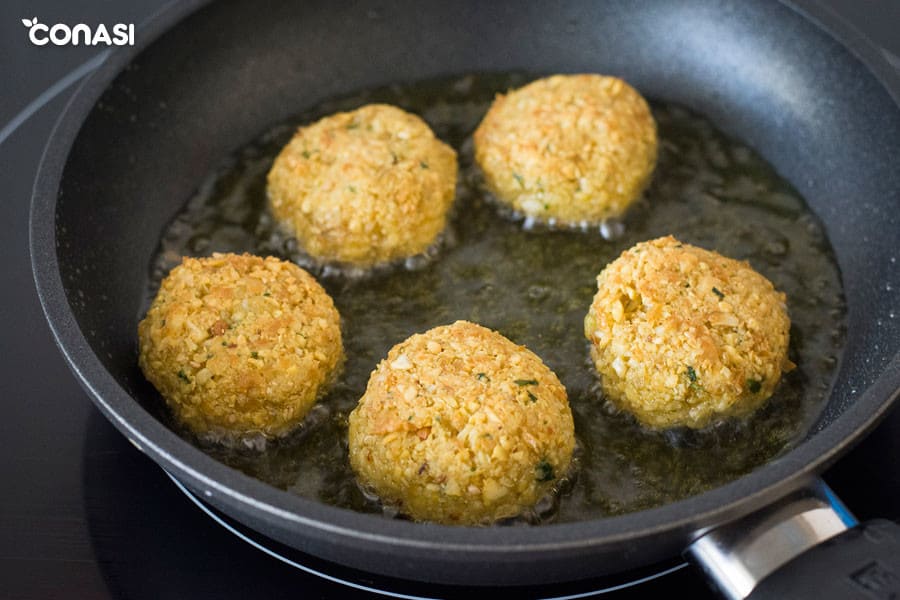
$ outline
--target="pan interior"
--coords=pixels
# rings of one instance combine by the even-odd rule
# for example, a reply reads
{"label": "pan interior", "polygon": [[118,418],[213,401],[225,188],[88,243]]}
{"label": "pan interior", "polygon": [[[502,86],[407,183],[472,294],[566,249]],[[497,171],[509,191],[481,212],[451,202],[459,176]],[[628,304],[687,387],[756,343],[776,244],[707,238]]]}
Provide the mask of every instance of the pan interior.
{"label": "pan interior", "polygon": [[[338,306],[348,360],[335,388],[321,400],[298,433],[268,444],[265,450],[231,449],[199,441],[173,423],[172,427],[215,458],[267,483],[312,499],[360,511],[396,514],[359,490],[347,457],[347,416],[363,393],[370,373],[391,347],[412,334],[462,318],[488,326],[536,352],[562,378],[574,413],[578,443],[575,467],[560,485],[564,493],[551,496],[518,520],[535,523],[586,520],[658,506],[733,480],[786,451],[802,439],[821,411],[837,362],[844,331],[844,304],[838,267],[820,224],[794,189],[749,148],[722,135],[706,120],[670,102],[653,105],[662,147],[653,183],[622,223],[582,230],[555,230],[514,221],[489,200],[473,158],[471,135],[496,94],[520,86],[533,77],[518,75],[469,75],[369,90],[319,105],[271,129],[223,162],[202,184],[164,233],[150,272],[148,303],[162,279],[184,256],[228,252],[274,255],[303,264],[316,273]],[[684,242],[704,246],[750,263],[787,294],[792,323],[791,359],[800,366],[786,376],[769,404],[750,419],[730,420],[704,430],[646,431],[603,399],[589,359],[582,321],[596,289],[595,276],[605,265],[634,243],[672,234]],[[359,279],[317,266],[299,251],[296,240],[280,231],[266,205],[266,172],[298,124],[373,102],[390,103],[422,115],[437,134],[458,151],[461,170],[454,216],[436,253]]]}

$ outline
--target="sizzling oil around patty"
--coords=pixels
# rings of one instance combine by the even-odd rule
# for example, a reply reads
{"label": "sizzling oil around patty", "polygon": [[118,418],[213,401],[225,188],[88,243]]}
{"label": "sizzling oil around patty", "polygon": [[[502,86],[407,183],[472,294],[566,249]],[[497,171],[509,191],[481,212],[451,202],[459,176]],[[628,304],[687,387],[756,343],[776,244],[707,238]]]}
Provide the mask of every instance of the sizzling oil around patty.
{"label": "sizzling oil around patty", "polygon": [[[801,441],[823,407],[843,340],[845,309],[837,264],[820,223],[795,190],[752,150],[717,131],[709,121],[673,104],[650,103],[659,128],[659,160],[651,186],[624,218],[622,231],[613,223],[599,230],[553,231],[502,216],[486,196],[472,156],[471,136],[495,94],[521,85],[530,78],[519,75],[470,76],[379,88],[319,105],[271,129],[227,159],[217,171],[209,175],[163,235],[148,281],[148,300],[165,274],[185,255],[204,256],[216,251],[275,255],[309,265],[294,240],[281,234],[266,207],[265,178],[274,158],[298,126],[334,112],[373,102],[388,102],[421,115],[441,138],[459,151],[460,173],[455,215],[437,253],[364,278],[347,277],[331,268],[311,269],[334,299],[341,315],[347,362],[339,382],[311,413],[303,429],[257,453],[200,444],[174,422],[171,426],[217,459],[281,489],[327,503],[366,512],[384,512],[381,506],[358,488],[347,457],[347,416],[362,394],[371,371],[393,345],[416,332],[464,318],[494,329],[535,352],[557,373],[568,392],[578,438],[577,465],[560,498],[539,503],[529,523],[578,521],[648,508],[693,495],[744,475]],[[602,399],[582,332],[584,317],[596,289],[595,277],[605,265],[634,243],[666,235],[749,262],[786,294],[792,323],[790,356],[799,368],[785,376],[771,400],[753,416],[696,431],[649,432]]]}

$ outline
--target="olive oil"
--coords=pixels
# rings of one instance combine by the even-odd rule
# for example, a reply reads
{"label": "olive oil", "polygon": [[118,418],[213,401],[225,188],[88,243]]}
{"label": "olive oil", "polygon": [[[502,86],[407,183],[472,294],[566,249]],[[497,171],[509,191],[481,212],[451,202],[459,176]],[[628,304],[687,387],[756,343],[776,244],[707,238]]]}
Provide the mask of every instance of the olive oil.
{"label": "olive oil", "polygon": [[[693,495],[742,476],[791,448],[805,437],[823,407],[843,341],[845,309],[838,266],[820,223],[791,185],[751,149],[719,132],[709,121],[681,107],[661,102],[650,102],[659,128],[659,159],[651,185],[621,221],[587,229],[560,230],[521,220],[497,207],[485,191],[473,155],[471,136],[496,93],[520,86],[532,78],[520,74],[476,75],[385,87],[326,102],[268,130],[223,162],[217,171],[209,175],[164,233],[148,279],[148,302],[166,273],[185,255],[203,256],[215,252],[248,252],[294,260],[311,271],[332,295],[340,312],[347,360],[342,376],[294,435],[267,444],[263,451],[231,449],[202,444],[172,422],[171,426],[216,459],[281,489],[333,505],[396,517],[357,487],[347,456],[347,416],[363,392],[370,373],[393,345],[418,332],[463,318],[493,328],[538,354],[566,386],[574,415],[578,440],[575,467],[563,483],[561,497],[549,499],[519,521],[532,523],[586,520],[648,508]],[[797,365],[762,409],[746,419],[726,421],[702,430],[648,431],[605,401],[588,356],[582,323],[596,289],[595,277],[605,265],[634,243],[669,234],[733,258],[744,259],[786,293],[792,323],[790,357]],[[279,229],[266,207],[265,179],[275,156],[299,126],[326,115],[373,102],[388,102],[421,115],[441,138],[459,152],[460,170],[457,199],[449,227],[438,245],[423,256],[363,276],[331,266],[314,265],[291,237]]]}

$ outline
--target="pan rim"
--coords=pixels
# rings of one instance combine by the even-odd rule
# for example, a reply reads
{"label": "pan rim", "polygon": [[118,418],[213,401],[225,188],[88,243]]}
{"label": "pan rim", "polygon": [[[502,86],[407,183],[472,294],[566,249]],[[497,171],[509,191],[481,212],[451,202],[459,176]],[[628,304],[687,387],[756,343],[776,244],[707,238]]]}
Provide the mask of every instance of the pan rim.
{"label": "pan rim", "polygon": [[[59,117],[42,156],[32,196],[29,239],[33,275],[41,305],[57,345],[78,380],[101,411],[138,448],[195,490],[202,490],[205,497],[222,497],[258,513],[265,522],[288,523],[318,536],[337,536],[349,543],[387,544],[410,548],[448,552],[515,555],[542,551],[573,552],[616,542],[642,540],[666,532],[680,532],[686,541],[699,530],[750,513],[809,480],[873,428],[900,396],[900,352],[891,359],[878,379],[836,420],[779,458],[740,478],[706,492],[648,510],[576,523],[550,524],[534,528],[479,528],[417,523],[386,519],[312,501],[277,489],[219,463],[185,441],[140,407],[106,370],[80,331],[67,299],[58,269],[55,229],[56,198],[67,158],[84,120],[108,85],[138,54],[179,21],[207,4],[208,0],[169,4],[146,25],[136,46],[116,49],[95,72],[82,82]],[[849,50],[900,106],[900,77],[882,55],[860,34],[811,2],[784,3]]]}

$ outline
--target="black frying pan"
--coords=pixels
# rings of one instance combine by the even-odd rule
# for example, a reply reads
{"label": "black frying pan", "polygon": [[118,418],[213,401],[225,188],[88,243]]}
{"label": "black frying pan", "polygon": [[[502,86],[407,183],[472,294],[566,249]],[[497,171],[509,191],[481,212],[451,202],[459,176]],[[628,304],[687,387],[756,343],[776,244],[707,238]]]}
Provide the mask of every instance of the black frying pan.
{"label": "black frying pan", "polygon": [[[306,552],[369,571],[418,580],[475,584],[520,584],[578,579],[629,569],[675,555],[707,529],[732,522],[794,493],[874,426],[900,392],[900,167],[900,78],[877,51],[831,17],[808,6],[805,13],[773,2],[677,0],[541,3],[399,2],[376,6],[319,1],[303,3],[225,0],[198,9],[202,2],[182,3],[160,14],[138,37],[143,47],[119,50],[81,87],[58,124],[45,155],[34,194],[31,225],[33,264],[39,293],[54,334],[75,373],[105,415],[143,451],[213,505],[264,534]],[[216,462],[169,430],[152,414],[159,398],[148,391],[136,364],[135,326],[143,297],[146,270],[165,224],[222,158],[272,124],[319,100],[379,84],[465,72],[515,70],[534,72],[602,72],[623,76],[649,97],[678,102],[710,117],[721,129],[757,148],[801,193],[824,223],[842,270],[848,311],[847,342],[827,407],[804,441],[791,451],[741,479],[708,492],[655,509],[583,523],[511,528],[459,528],[384,519],[323,505],[275,489]]]}

